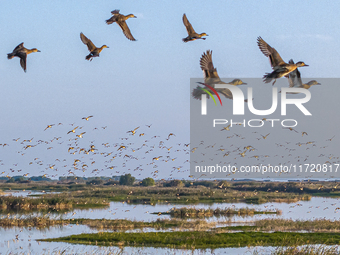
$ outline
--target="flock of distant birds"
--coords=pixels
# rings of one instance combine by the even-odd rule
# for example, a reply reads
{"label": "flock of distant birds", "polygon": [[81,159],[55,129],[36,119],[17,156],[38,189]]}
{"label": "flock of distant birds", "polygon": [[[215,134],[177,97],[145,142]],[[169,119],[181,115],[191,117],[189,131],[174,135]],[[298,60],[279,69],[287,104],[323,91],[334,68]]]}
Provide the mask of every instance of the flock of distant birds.
{"label": "flock of distant birds", "polygon": [[[0,143],[0,175],[9,178],[14,175],[21,175],[25,177],[32,175],[32,170],[37,174],[39,170],[42,176],[48,178],[55,178],[62,175],[69,176],[69,175],[80,176],[86,173],[96,176],[112,174],[117,175],[134,172],[134,176],[140,176],[147,171],[150,177],[157,178],[159,174],[160,169],[166,169],[169,178],[178,173],[187,171],[188,167],[184,167],[190,162],[186,159],[190,152],[189,143],[178,143],[175,133],[157,134],[153,129],[152,124],[148,125],[138,126],[124,132],[126,135],[114,140],[107,139],[113,131],[108,126],[94,126],[91,120],[96,117],[91,115],[83,117],[81,123],[74,123],[67,125],[60,123],[48,124],[43,130],[45,139],[38,139],[33,137],[29,139],[15,138],[5,143]],[[10,153],[15,153],[21,158],[20,162],[12,163],[8,160],[12,157],[6,157]],[[104,140],[99,139],[104,134]]]}
{"label": "flock of distant birds", "polygon": [[[314,140],[309,138],[307,132],[292,128],[283,128],[284,132],[291,133],[290,138],[285,141],[275,141],[277,137],[273,137],[273,133],[261,134],[258,130],[249,134],[245,134],[232,130],[229,125],[220,129],[219,140],[215,143],[204,141],[197,141],[195,144],[191,143],[191,163],[200,166],[208,165],[235,166],[239,169],[240,165],[247,166],[296,166],[290,173],[296,174],[297,178],[322,178],[324,177],[337,178],[339,171],[339,162],[340,156],[334,153],[329,153],[327,149],[329,146],[333,146],[335,135],[323,141]],[[225,177],[232,177],[238,172],[226,172]],[[267,175],[258,175],[257,178],[269,178],[274,176],[269,174]],[[244,177],[251,175],[254,177],[254,173],[250,172],[240,173]],[[291,177],[283,173],[278,173],[276,177]],[[209,174],[202,173],[199,178],[209,177]],[[327,168],[327,171],[321,171],[321,167]],[[266,149],[262,148],[266,145]],[[299,165],[303,165],[302,169]]]}

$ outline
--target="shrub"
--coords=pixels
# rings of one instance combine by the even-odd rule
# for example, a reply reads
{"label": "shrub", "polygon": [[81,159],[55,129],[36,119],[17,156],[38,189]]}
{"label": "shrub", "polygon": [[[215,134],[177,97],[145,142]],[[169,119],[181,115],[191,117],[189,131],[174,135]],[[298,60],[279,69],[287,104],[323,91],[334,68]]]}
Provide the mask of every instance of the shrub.
{"label": "shrub", "polygon": [[169,182],[164,184],[165,187],[183,187],[184,185],[184,183],[180,180],[172,180]]}
{"label": "shrub", "polygon": [[148,178],[143,179],[141,183],[141,185],[146,187],[147,186],[154,186],[155,184],[155,182],[153,178],[148,177]]}
{"label": "shrub", "polygon": [[129,186],[133,185],[134,181],[135,181],[135,177],[132,177],[131,174],[124,174],[126,175],[122,175],[120,178],[119,183],[121,185],[129,185]]}
{"label": "shrub", "polygon": [[96,179],[86,182],[87,185],[99,185],[103,184],[104,181],[100,179]]}

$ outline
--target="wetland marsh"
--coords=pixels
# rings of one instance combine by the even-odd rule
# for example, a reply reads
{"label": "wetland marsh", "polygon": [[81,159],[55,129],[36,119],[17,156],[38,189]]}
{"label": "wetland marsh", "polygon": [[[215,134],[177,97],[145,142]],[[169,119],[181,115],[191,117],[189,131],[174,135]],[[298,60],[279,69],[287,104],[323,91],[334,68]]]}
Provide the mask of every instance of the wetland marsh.
{"label": "wetland marsh", "polygon": [[[116,186],[112,187],[98,186],[84,186],[76,192],[66,185],[59,187],[41,185],[41,191],[31,196],[27,190],[32,190],[32,186],[27,185],[21,196],[17,186],[3,188],[6,192],[16,190],[15,196],[1,196],[3,204],[17,204],[0,211],[0,235],[5,237],[0,245],[1,250],[10,251],[30,250],[41,251],[45,250],[47,254],[81,247],[82,253],[100,249],[107,251],[113,248],[115,253],[120,252],[119,246],[123,249],[123,254],[136,253],[160,254],[179,249],[194,249],[198,252],[209,254],[210,250],[231,254],[242,254],[247,251],[253,253],[260,249],[266,254],[274,253],[277,247],[283,245],[289,247],[299,246],[307,243],[311,244],[338,245],[340,226],[337,215],[340,205],[340,201],[336,198],[337,190],[322,191],[330,197],[319,197],[320,189],[308,190],[304,192],[268,190],[258,193],[261,183],[230,183],[228,188],[221,189],[219,183],[212,187],[193,185],[189,187],[150,187]],[[35,208],[31,210],[20,208],[19,204],[43,204],[54,205],[67,200],[71,207],[62,209],[54,208]],[[272,202],[256,203],[249,203],[249,198],[259,197],[270,200]],[[243,200],[227,202],[235,194],[233,190],[240,193],[241,188]],[[188,197],[196,194],[195,199],[178,203],[178,197]],[[146,202],[145,197],[151,194],[155,197]],[[271,187],[280,187],[281,184],[270,183]],[[228,198],[222,202],[215,202],[222,198]],[[290,185],[306,185],[285,183],[286,187]],[[168,201],[169,196],[177,198]],[[319,196],[311,196],[317,191]],[[106,195],[98,200],[102,193]],[[333,183],[327,185],[335,187]]]}

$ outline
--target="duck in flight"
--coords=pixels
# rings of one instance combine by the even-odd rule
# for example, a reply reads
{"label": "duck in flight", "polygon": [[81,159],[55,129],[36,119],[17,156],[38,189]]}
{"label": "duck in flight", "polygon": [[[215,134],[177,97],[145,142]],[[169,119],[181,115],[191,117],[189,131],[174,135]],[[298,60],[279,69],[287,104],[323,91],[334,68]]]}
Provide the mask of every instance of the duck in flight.
{"label": "duck in flight", "polygon": [[[301,74],[297,67],[295,70],[290,73],[289,73],[288,77],[289,87],[294,88],[300,88],[309,89],[311,86],[316,85],[322,85],[315,80],[312,80],[308,82],[305,84],[302,83]],[[289,62],[289,64],[294,64],[294,61],[291,59]]]}
{"label": "duck in flight", "polygon": [[182,39],[184,41],[182,42],[187,42],[196,40],[197,39],[201,39],[205,40],[207,38],[203,38],[203,36],[209,36],[205,33],[201,33],[201,34],[196,33],[191,24],[188,20],[185,13],[184,15],[183,13],[183,22],[186,28],[188,35],[187,37]]}
{"label": "duck in flight", "polygon": [[39,52],[41,51],[35,48],[29,49],[28,49],[24,47],[24,43],[22,41],[22,43],[15,47],[15,48],[12,53],[7,54],[7,58],[10,59],[11,59],[14,57],[19,57],[20,59],[20,64],[24,71],[26,72],[26,67],[27,55],[34,52]]}
{"label": "duck in flight", "polygon": [[[208,50],[202,54],[200,61],[200,66],[203,72],[204,76],[204,83],[199,83],[203,85],[208,85],[214,88],[215,88],[215,83],[216,84],[228,84],[236,86],[239,85],[243,85],[247,84],[243,82],[239,79],[235,79],[232,81],[228,83],[222,81],[219,76],[217,72],[217,70],[214,66],[212,60],[212,50]],[[216,88],[216,92],[223,94],[226,98],[233,99],[233,98],[232,94],[230,90],[226,88]],[[205,93],[203,89],[202,91],[202,88],[198,86],[198,87],[193,90],[192,94],[195,99],[201,99],[201,94]],[[210,90],[208,86],[204,88],[205,89],[211,92],[211,88]]]}
{"label": "duck in flight", "polygon": [[119,10],[115,10],[110,13],[113,15],[110,19],[106,20],[106,22],[108,25],[113,23],[115,22],[119,25],[122,30],[124,34],[128,39],[132,41],[136,41],[136,40],[132,35],[130,30],[126,23],[126,20],[130,18],[138,18],[133,14],[126,15],[126,16],[119,13]]}
{"label": "duck in flight", "polygon": [[86,60],[88,60],[92,61],[93,57],[99,57],[100,52],[105,48],[109,48],[108,46],[104,45],[99,48],[98,48],[93,44],[91,40],[86,37],[83,33],[80,33],[80,37],[82,42],[86,45],[87,45],[88,49],[90,52],[90,54],[86,56]]}
{"label": "duck in flight", "polygon": [[[301,74],[297,67],[294,71],[290,72],[287,78],[288,78],[289,86],[291,88],[300,88],[309,89],[311,86],[316,85],[322,85],[315,80],[312,80],[310,81],[305,84],[302,83]],[[287,94],[299,94],[299,92],[287,92]],[[291,64],[294,64],[294,61],[292,59],[288,62]],[[282,91],[278,92],[281,93],[281,92]]]}
{"label": "duck in flight", "polygon": [[288,63],[284,62],[278,52],[268,44],[260,37],[257,38],[257,43],[262,53],[267,57],[269,57],[270,63],[274,71],[271,73],[266,73],[263,77],[265,83],[270,83],[273,79],[274,81],[272,85],[274,85],[276,81],[276,79],[283,77],[288,77],[288,75],[299,67],[308,66],[304,62],[300,61],[295,64],[296,63]]}

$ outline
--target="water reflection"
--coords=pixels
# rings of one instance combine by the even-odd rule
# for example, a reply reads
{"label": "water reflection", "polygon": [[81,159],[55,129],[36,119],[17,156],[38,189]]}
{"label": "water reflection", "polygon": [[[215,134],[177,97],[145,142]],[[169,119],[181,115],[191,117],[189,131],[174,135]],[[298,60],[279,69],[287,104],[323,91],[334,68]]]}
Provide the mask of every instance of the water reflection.
{"label": "water reflection", "polygon": [[6,196],[25,197],[30,197],[34,198],[35,197],[39,197],[40,195],[51,194],[57,194],[61,192],[44,192],[40,191],[24,190],[7,190],[2,192],[4,193],[0,195],[2,195]]}

